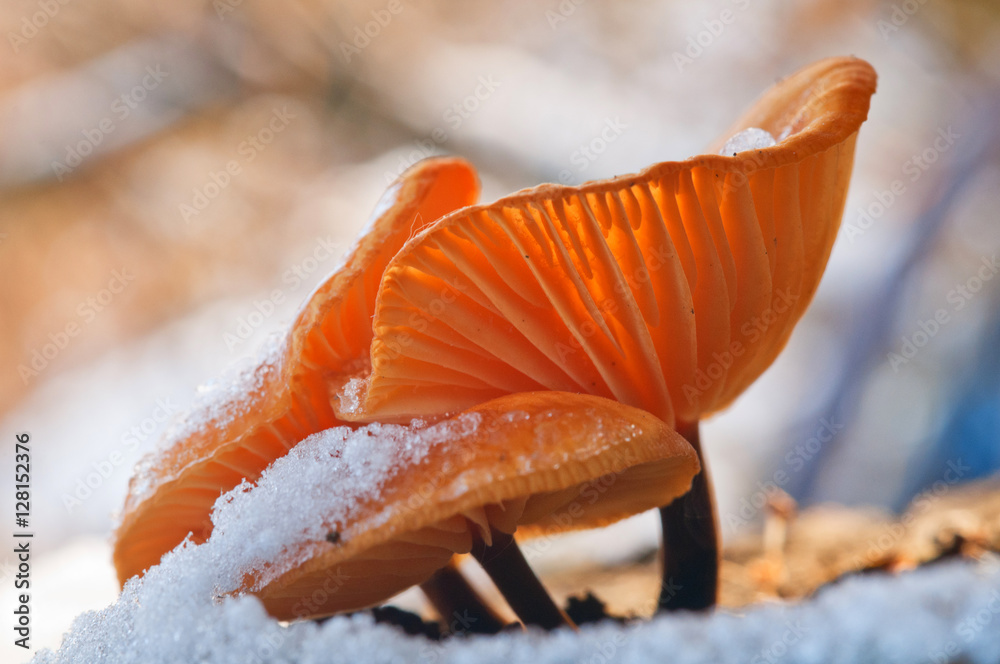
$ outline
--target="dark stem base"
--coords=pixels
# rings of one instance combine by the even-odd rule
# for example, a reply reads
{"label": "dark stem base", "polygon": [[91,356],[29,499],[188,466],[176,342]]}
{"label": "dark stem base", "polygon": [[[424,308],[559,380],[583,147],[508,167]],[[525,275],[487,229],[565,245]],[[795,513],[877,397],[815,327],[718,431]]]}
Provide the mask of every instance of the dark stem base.
{"label": "dark stem base", "polygon": [[492,545],[487,545],[479,536],[475,537],[471,553],[487,572],[510,606],[524,624],[538,626],[549,630],[565,626],[575,627],[567,615],[557,606],[526,561],[512,535],[491,529]]}
{"label": "dark stem base", "polygon": [[466,633],[487,634],[496,634],[506,626],[498,615],[488,606],[453,563],[439,570],[420,587],[442,619],[444,628],[452,634]]}
{"label": "dark stem base", "polygon": [[697,452],[703,468],[693,480],[691,491],[660,510],[663,538],[663,568],[658,610],[704,610],[712,608],[717,602],[719,578],[719,536],[711,482],[700,444],[697,422],[688,427],[679,427],[678,431],[690,442]]}

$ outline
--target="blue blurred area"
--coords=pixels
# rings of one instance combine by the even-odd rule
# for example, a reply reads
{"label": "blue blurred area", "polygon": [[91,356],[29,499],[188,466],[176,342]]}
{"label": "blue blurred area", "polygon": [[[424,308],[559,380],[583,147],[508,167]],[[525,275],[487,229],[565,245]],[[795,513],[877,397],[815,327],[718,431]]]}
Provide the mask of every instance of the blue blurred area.
{"label": "blue blurred area", "polygon": [[942,480],[942,473],[951,464],[960,468],[962,482],[983,478],[1000,470],[1000,297],[995,297],[988,332],[982,338],[980,344],[966,366],[967,370],[959,374],[960,381],[955,388],[939,433],[932,438],[926,448],[913,462],[903,489],[895,504],[897,510],[904,509],[913,496],[932,487],[934,483]]}
{"label": "blue blurred area", "polygon": [[[948,278],[964,279],[1000,249],[1000,234],[993,228],[986,245],[962,236],[967,231],[955,227],[965,205],[983,185],[984,176],[1000,154],[1000,130],[994,120],[1000,112],[1000,97],[985,95],[957,125],[971,127],[932,182],[921,188],[924,203],[905,236],[896,243],[901,249],[881,281],[868,289],[868,293],[853,306],[849,319],[853,324],[840,350],[841,359],[829,384],[828,397],[815,408],[803,408],[798,420],[784,432],[788,452],[812,435],[817,422],[825,419],[844,423],[845,428],[818,449],[792,477],[786,489],[803,506],[827,500],[845,503],[880,503],[903,511],[914,496],[948,476],[950,486],[985,477],[1000,471],[1000,304],[1000,289],[992,277],[982,282],[982,292],[991,296],[971,295],[961,308],[989,309],[980,336],[960,349],[959,366],[945,366],[935,339],[919,350],[911,361],[924,369],[919,376],[894,376],[894,380],[926,381],[934,376],[942,383],[929,389],[940,396],[925,404],[901,404],[896,411],[923,407],[932,412],[911,412],[907,417],[931,417],[923,440],[910,445],[904,464],[907,469],[894,478],[871,471],[901,443],[890,428],[888,437],[873,434],[878,430],[862,420],[866,402],[893,352],[898,352],[900,326],[912,335],[912,321],[923,321],[932,310],[925,301],[915,306],[911,296],[915,290],[940,305],[950,284]],[[944,247],[956,244],[968,245],[970,257],[953,266],[956,277],[934,276]],[[969,315],[954,311],[940,337],[971,324]],[[905,400],[906,385],[901,383],[894,400]],[[888,404],[875,417],[890,420]]]}

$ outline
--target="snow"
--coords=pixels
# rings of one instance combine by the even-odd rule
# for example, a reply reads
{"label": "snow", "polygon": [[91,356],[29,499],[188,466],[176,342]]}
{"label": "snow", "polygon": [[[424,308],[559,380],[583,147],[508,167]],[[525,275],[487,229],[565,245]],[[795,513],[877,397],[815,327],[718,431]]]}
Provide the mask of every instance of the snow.
{"label": "snow", "polygon": [[365,379],[359,378],[352,378],[346,383],[338,394],[341,412],[345,414],[352,414],[357,413],[361,405],[363,395],[367,387]]}
{"label": "snow", "polygon": [[736,134],[727,140],[719,154],[726,156],[735,155],[740,152],[765,148],[770,147],[776,144],[774,137],[767,131],[759,128],[748,128]]}
{"label": "snow", "polygon": [[870,575],[846,580],[822,591],[816,599],[796,605],[762,605],[738,614],[722,611],[710,616],[688,614],[660,616],[649,622],[587,626],[578,632],[509,632],[498,636],[457,638],[438,643],[407,636],[364,615],[340,617],[319,624],[308,622],[285,625],[270,618],[254,596],[229,597],[248,571],[258,570],[304,541],[321,540],[332,525],[349,539],[352,518],[366,501],[379,496],[383,483],[401,467],[416,466],[432,447],[472,431],[482,423],[477,415],[467,415],[431,426],[416,421],[409,426],[373,424],[353,432],[342,426],[310,437],[272,465],[254,487],[247,482],[219,498],[213,511],[214,533],[205,545],[181,544],[141,579],[131,579],[114,605],[79,616],[57,652],[42,651],[32,660],[38,663],[77,662],[120,664],[135,662],[406,662],[565,662],[569,661],[678,662],[713,662],[932,661],[938,655],[970,662],[995,662],[1000,643],[1000,563],[995,555],[976,565],[952,561],[895,577]]}
{"label": "snow", "polygon": [[257,662],[477,662],[505,664],[512,662],[700,662],[919,662],[938,661],[995,662],[1000,648],[1000,575],[995,567],[953,561],[895,577],[856,577],[829,588],[812,601],[794,605],[765,605],[738,615],[722,611],[710,616],[690,614],[665,615],[648,622],[584,626],[577,634],[564,629],[548,634],[533,630],[488,637],[454,638],[438,643],[407,636],[364,615],[338,617],[320,625],[309,622],[285,626],[270,618],[252,595],[215,602],[200,593],[208,576],[193,565],[207,563],[207,546],[182,548],[140,582],[131,582],[116,605],[80,616],[59,652],[43,651],[33,660],[38,664],[62,662],[206,662],[219,664]]}
{"label": "snow", "polygon": [[[381,496],[384,483],[402,469],[416,467],[431,447],[471,433],[482,421],[478,414],[468,414],[428,427],[418,420],[408,426],[375,423],[354,431],[346,427],[331,429],[309,437],[275,462],[264,474],[255,487],[246,481],[218,499],[212,517],[215,529],[208,544],[222,556],[226,581],[218,590],[228,593],[235,589],[245,569],[260,569],[300,543],[324,540],[329,530],[336,530],[344,541],[358,533],[359,525],[351,524]],[[378,518],[365,518],[365,529],[378,523]],[[289,567],[298,562],[285,555]]]}

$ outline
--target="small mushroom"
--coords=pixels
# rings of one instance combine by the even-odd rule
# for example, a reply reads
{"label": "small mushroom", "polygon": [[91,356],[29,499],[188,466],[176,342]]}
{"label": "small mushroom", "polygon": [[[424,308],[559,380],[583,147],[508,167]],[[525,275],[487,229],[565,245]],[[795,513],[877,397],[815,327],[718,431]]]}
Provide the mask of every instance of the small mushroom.
{"label": "small mushroom", "polygon": [[[324,540],[293,547],[267,565],[247,589],[258,595],[271,615],[284,619],[305,617],[304,605],[311,615],[325,615],[372,606],[446,568],[455,554],[473,553],[523,622],[549,628],[568,623],[525,562],[512,536],[519,527],[545,528],[570,521],[577,529],[606,524],[668,502],[687,491],[700,466],[693,448],[664,422],[644,411],[591,395],[541,392],[512,394],[474,407],[431,426],[411,427],[416,436],[429,436],[438,441],[420,452],[420,459],[378,477],[366,477],[362,496],[355,496],[331,475],[328,488],[342,511],[323,527],[341,534],[335,546]],[[612,476],[597,500],[582,493],[597,479]],[[331,575],[336,578],[335,588],[329,589]],[[320,512],[318,519],[331,519]]]}
{"label": "small mushroom", "polygon": [[[350,421],[399,421],[460,410],[504,394],[537,390],[554,390],[599,395],[650,411],[683,433],[700,454],[698,420],[732,402],[777,356],[815,291],[840,225],[858,129],[866,117],[876,75],[866,62],[853,58],[830,58],[810,66],[778,83],[755,104],[729,135],[753,127],[777,137],[776,144],[727,156],[712,154],[652,166],[639,173],[573,187],[542,185],[495,201],[455,211],[411,238],[385,270],[374,318],[370,363],[339,391],[338,416]],[[718,536],[710,483],[705,470],[695,479],[691,494],[661,510],[665,541],[664,579],[680,582],[684,591],[662,597],[662,607],[703,609],[714,604],[717,592]]]}
{"label": "small mushroom", "polygon": [[158,563],[162,555],[181,542],[190,533],[194,542],[206,541],[211,532],[210,512],[217,497],[246,479],[254,481],[267,465],[310,434],[341,424],[329,406],[328,377],[354,370],[367,355],[372,334],[370,323],[380,279],[387,263],[412,233],[453,209],[473,203],[479,192],[475,172],[467,162],[449,157],[424,160],[402,175],[377,204],[369,227],[340,267],[306,300],[289,333],[273,353],[239,383],[216,391],[221,394],[193,412],[181,426],[169,432],[161,452],[142,461],[141,471],[133,477],[114,545],[114,560],[120,583]]}

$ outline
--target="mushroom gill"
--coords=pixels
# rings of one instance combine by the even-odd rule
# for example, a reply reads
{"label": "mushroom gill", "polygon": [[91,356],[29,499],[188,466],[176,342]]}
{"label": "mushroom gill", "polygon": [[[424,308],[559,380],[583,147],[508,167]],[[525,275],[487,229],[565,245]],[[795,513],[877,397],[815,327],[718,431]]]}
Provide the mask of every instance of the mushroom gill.
{"label": "mushroom gill", "polygon": [[668,422],[692,422],[727,405],[767,367],[784,344],[815,291],[840,224],[857,132],[866,115],[876,76],[867,62],[852,58],[832,58],[803,69],[766,93],[727,136],[754,125],[782,138],[774,146],[729,156],[707,155],[654,165],[636,174],[574,186],[540,185],[487,204],[458,209],[412,237],[386,268],[376,307],[369,367],[342,390],[338,415],[352,421],[389,421],[456,411],[509,392],[546,389],[597,394],[648,410]]}

